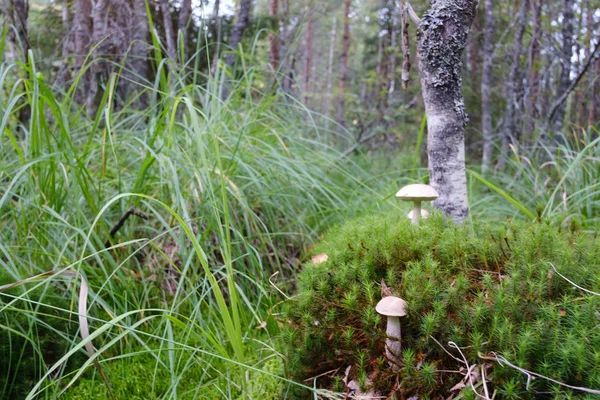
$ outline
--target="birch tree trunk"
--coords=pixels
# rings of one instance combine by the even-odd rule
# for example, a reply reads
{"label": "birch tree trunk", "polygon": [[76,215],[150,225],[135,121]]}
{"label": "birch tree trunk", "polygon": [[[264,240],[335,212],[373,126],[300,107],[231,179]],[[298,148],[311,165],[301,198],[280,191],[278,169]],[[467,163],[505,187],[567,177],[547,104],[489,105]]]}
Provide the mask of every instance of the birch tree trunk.
{"label": "birch tree trunk", "polygon": [[468,203],[466,179],[464,133],[464,129],[468,120],[462,94],[461,57],[467,42],[468,33],[476,14],[477,0],[432,0],[430,8],[419,22],[420,34],[417,46],[423,98],[427,115],[429,172],[430,183],[438,192],[440,196],[433,204],[456,222],[460,223],[468,216]]}
{"label": "birch tree trunk", "polygon": [[[556,99],[560,99],[567,91],[571,83],[570,77],[572,65],[572,61],[574,26],[574,19],[575,19],[573,7],[574,0],[564,0],[562,35],[562,46],[561,57],[562,67],[556,94]],[[555,137],[555,141],[559,139],[557,135],[562,131],[566,108],[566,101],[563,101],[554,114],[551,124],[552,133]]]}
{"label": "birch tree trunk", "polygon": [[349,18],[351,0],[344,0],[344,23],[343,46],[341,55],[340,92],[338,103],[337,118],[338,121],[343,127],[344,121],[345,93],[348,76],[348,54],[350,43],[350,30],[349,26],[350,20],[350,16]]}
{"label": "birch tree trunk", "polygon": [[493,81],[493,65],[494,43],[495,18],[494,15],[494,0],[485,0],[484,9],[485,18],[483,30],[484,38],[481,86],[482,117],[481,123],[482,125],[483,143],[482,166],[482,173],[486,173],[491,166],[493,154],[493,138],[492,107],[491,88]]}
{"label": "birch tree trunk", "polygon": [[507,101],[501,138],[502,138],[502,146],[500,155],[498,160],[497,169],[501,170],[505,167],[510,144],[516,144],[517,133],[516,112],[518,105],[519,75],[520,59],[522,51],[522,46],[529,4],[529,0],[521,0],[521,4],[519,12],[514,42],[512,50],[512,61],[507,83]]}

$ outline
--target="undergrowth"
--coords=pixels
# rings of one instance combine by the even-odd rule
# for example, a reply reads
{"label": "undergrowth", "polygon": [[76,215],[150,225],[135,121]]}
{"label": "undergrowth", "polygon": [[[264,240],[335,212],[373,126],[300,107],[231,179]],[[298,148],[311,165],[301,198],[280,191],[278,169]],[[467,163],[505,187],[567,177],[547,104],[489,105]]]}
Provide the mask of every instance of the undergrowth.
{"label": "undergrowth", "polygon": [[[574,386],[600,389],[600,333],[598,329],[600,298],[577,289],[558,275],[552,268],[592,291],[600,291],[599,267],[600,241],[593,235],[546,220],[534,223],[506,222],[490,226],[480,223],[457,226],[437,215],[418,226],[412,225],[403,214],[391,213],[353,220],[329,232],[315,252],[328,254],[328,261],[318,265],[306,264],[299,277],[298,295],[290,304],[289,317],[292,328],[287,331],[289,369],[293,376],[315,382],[316,386],[345,390],[344,379],[357,381],[365,392],[370,390],[384,396],[431,398],[449,397],[452,387],[462,379],[468,364],[461,361],[461,355],[449,342],[461,348],[469,365],[486,365],[491,394],[495,390],[498,398],[550,398],[582,395],[542,379],[528,381],[526,375],[506,365],[485,359],[497,354],[517,366]],[[408,315],[402,319],[402,352],[400,369],[397,373],[389,366],[384,354],[385,318],[376,313],[375,305],[382,297],[382,280],[394,293],[408,302]],[[468,384],[459,390],[465,398],[473,394]]]}

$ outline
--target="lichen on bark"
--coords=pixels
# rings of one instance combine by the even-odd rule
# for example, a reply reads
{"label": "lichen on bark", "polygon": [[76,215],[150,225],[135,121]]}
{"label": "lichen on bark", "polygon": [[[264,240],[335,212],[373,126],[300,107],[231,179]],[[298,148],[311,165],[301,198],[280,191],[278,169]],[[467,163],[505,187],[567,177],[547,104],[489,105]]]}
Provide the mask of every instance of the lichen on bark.
{"label": "lichen on bark", "polygon": [[440,194],[434,205],[457,222],[462,222],[468,213],[464,140],[464,128],[468,120],[462,95],[461,56],[467,42],[468,32],[476,14],[477,0],[432,0],[430,9],[423,15],[419,25],[418,55],[422,90],[428,122],[428,145],[430,184],[436,188]]}

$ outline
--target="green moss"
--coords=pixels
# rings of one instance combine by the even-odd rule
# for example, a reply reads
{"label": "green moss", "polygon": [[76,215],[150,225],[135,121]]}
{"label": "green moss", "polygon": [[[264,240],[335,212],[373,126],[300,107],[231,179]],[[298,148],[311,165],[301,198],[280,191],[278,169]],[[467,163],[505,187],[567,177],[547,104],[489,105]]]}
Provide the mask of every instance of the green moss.
{"label": "green moss", "polygon": [[[298,278],[299,293],[288,310],[294,333],[288,352],[290,373],[301,379],[338,369],[342,375],[349,364],[373,377],[374,389],[390,394],[400,373],[400,397],[444,395],[460,379],[459,375],[440,371],[457,370],[461,365],[444,351],[436,341],[458,356],[447,344],[450,340],[463,347],[470,364],[482,364],[480,355],[495,351],[513,363],[572,385],[598,388],[600,359],[596,349],[600,349],[599,311],[600,297],[589,295],[572,286],[553,271],[550,262],[562,273],[586,288],[600,292],[600,241],[587,234],[547,222],[531,224],[509,222],[492,227],[481,224],[458,226],[437,215],[415,226],[398,214],[373,216],[350,222],[329,232],[315,251],[329,255],[328,262],[315,266],[307,263]],[[378,285],[383,278],[394,293],[407,301],[410,313],[402,321],[404,355],[409,355],[418,361],[405,360],[398,373],[379,361],[384,353],[385,318],[376,319],[372,311],[380,297]],[[493,363],[490,386],[507,399],[516,393],[523,398],[534,398],[536,393],[561,390],[541,379],[537,379],[526,389],[526,377],[515,370]],[[339,385],[339,379],[328,374],[317,381],[322,387],[333,388]],[[569,396],[581,395],[569,392]]]}
{"label": "green moss", "polygon": [[[170,372],[166,356],[162,363],[158,363],[156,358],[148,354],[116,359],[103,364],[103,368],[109,380],[113,394],[119,399],[138,400],[148,400],[168,398],[177,393],[177,399],[207,399],[228,398],[274,400],[282,398],[283,385],[280,377],[283,373],[283,363],[280,358],[273,357],[254,365],[259,371],[242,368],[232,368],[232,365],[219,364],[213,360],[210,365],[204,362],[201,357],[195,357],[177,352],[175,358],[182,367]],[[109,399],[109,393],[102,378],[91,368],[87,376],[78,380],[61,398],[72,400],[102,400]],[[214,367],[218,372],[212,380],[206,378],[206,374],[211,372]]]}

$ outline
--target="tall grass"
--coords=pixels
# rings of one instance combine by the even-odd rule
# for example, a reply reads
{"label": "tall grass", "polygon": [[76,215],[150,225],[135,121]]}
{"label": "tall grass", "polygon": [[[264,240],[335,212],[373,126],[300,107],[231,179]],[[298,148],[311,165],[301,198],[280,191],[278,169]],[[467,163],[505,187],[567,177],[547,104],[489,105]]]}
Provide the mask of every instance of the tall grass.
{"label": "tall grass", "polygon": [[536,151],[530,151],[512,148],[510,161],[507,170],[498,172],[492,177],[481,177],[476,171],[471,171],[471,210],[475,218],[504,218],[508,216],[533,220],[558,219],[566,226],[578,226],[590,231],[597,231],[600,227],[600,149],[600,141],[597,130],[590,126],[590,130],[575,130],[573,137],[563,138],[553,151],[547,148]]}
{"label": "tall grass", "polygon": [[[307,110],[277,94],[259,90],[255,82],[264,78],[264,70],[243,68],[227,99],[222,101],[220,87],[229,76],[221,73],[202,79],[203,85],[191,85],[185,70],[159,73],[155,84],[145,88],[151,103],[142,109],[119,99],[115,90],[122,75],[111,75],[97,113],[88,118],[74,100],[79,78],[64,93],[46,83],[31,54],[27,65],[1,65],[2,86],[14,88],[3,94],[1,106],[0,167],[0,262],[2,283],[16,282],[45,271],[78,271],[91,287],[86,317],[91,323],[91,335],[80,337],[77,307],[80,281],[52,275],[0,294],[2,354],[12,361],[0,385],[1,397],[53,398],[58,395],[106,398],[109,393],[92,364],[98,361],[117,397],[132,398],[134,389],[144,398],[203,398],[253,396],[253,379],[270,379],[279,385],[292,384],[281,377],[283,362],[270,363],[282,357],[276,349],[279,324],[274,306],[280,301],[267,278],[277,270],[284,279],[276,284],[289,288],[285,278],[291,276],[322,230],[343,218],[382,206],[386,197],[377,193],[364,170],[349,161],[338,162],[340,153],[322,140]],[[137,389],[121,385],[130,369],[144,370]],[[23,106],[32,107],[29,125],[18,127],[17,113]],[[112,237],[110,232],[131,207],[136,211]],[[85,357],[84,347],[91,342],[96,350],[92,357]],[[11,82],[16,69],[27,79]],[[159,72],[165,64],[158,59]]]}

